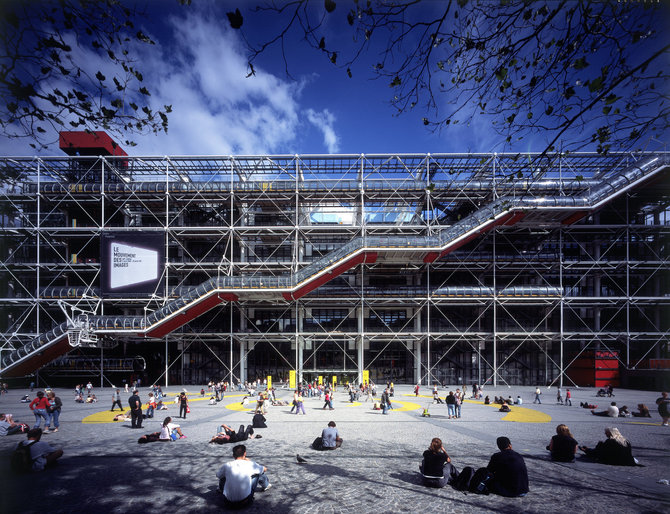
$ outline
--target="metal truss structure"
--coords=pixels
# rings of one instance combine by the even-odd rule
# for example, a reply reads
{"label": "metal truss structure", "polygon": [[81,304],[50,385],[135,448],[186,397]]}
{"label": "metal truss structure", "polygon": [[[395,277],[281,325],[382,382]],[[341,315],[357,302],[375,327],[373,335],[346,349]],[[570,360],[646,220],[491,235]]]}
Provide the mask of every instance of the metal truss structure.
{"label": "metal truss structure", "polygon": [[[276,380],[295,370],[300,380],[335,375],[342,380],[361,381],[366,370],[371,380],[404,383],[583,385],[572,370],[581,357],[600,349],[617,358],[622,371],[648,368],[650,359],[668,358],[670,292],[667,253],[670,230],[669,155],[663,154],[577,154],[552,156],[492,154],[355,155],[1,158],[0,221],[0,375],[11,378],[58,367],[59,361],[76,370],[78,358],[62,358],[74,348],[103,360],[143,355],[150,380],[199,384],[217,378],[236,382],[272,375]],[[161,286],[146,295],[110,298],[100,294],[101,238],[106,232],[158,232],[165,239]],[[73,315],[64,314],[58,306],[66,303]]]}

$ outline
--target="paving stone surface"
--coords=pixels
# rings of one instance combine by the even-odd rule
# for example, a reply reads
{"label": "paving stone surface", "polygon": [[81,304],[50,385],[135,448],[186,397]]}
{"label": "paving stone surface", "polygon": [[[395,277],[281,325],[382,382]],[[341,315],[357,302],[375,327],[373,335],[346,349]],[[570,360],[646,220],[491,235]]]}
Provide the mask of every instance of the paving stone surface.
{"label": "paving stone surface", "polygon": [[[263,439],[247,441],[248,456],[267,467],[272,489],[258,493],[249,512],[297,513],[488,512],[670,512],[670,486],[657,483],[658,479],[670,479],[670,427],[662,427],[655,407],[652,418],[606,418],[593,416],[578,403],[585,400],[604,409],[611,399],[595,397],[595,389],[573,389],[573,407],[554,404],[555,390],[544,390],[542,405],[532,404],[532,387],[487,389],[485,394],[521,395],[525,401],[524,407],[552,418],[546,423],[507,422],[497,409],[477,403],[465,403],[461,419],[447,419],[445,405],[431,405],[430,388],[421,388],[426,397],[414,398],[411,386],[396,386],[397,409],[384,416],[368,404],[351,405],[342,390],[335,395],[333,411],[323,410],[321,400],[306,399],[306,416],[289,414],[290,407],[269,407],[267,428],[258,430]],[[240,411],[241,393],[230,393],[216,406],[206,401],[191,401],[191,413],[181,421],[176,404],[144,423],[144,430],[132,430],[129,422],[105,423],[81,423],[84,419],[111,407],[111,388],[93,390],[102,401],[95,404],[76,404],[71,390],[56,389],[64,404],[59,432],[43,435],[43,439],[66,452],[54,469],[19,477],[10,473],[9,457],[22,435],[0,438],[0,513],[39,513],[218,512],[223,510],[215,473],[231,456],[232,445],[207,444],[221,422],[235,427],[251,423],[251,411]],[[418,465],[432,437],[440,437],[457,468],[485,466],[496,449],[495,438],[503,434],[510,438],[514,448],[524,456],[529,472],[530,492],[526,497],[513,499],[461,493],[450,488],[431,489],[421,486]],[[591,463],[581,459],[569,465],[550,462],[545,448],[559,423],[566,423],[579,443],[593,446],[604,437],[604,427],[615,426],[632,442],[634,453],[644,467],[615,467]],[[171,443],[136,444],[140,435],[158,430],[164,415],[171,415],[188,437]],[[331,452],[316,452],[309,445],[331,419],[336,422],[344,443],[341,449]],[[8,412],[32,426],[35,418],[19,398],[29,390],[12,390],[0,398],[0,412]],[[633,407],[642,402],[652,408],[659,393],[618,389],[614,401]],[[200,387],[186,386],[192,400],[198,399]],[[278,397],[291,401],[292,391],[278,390]],[[431,418],[420,417],[422,407],[430,406]],[[297,452],[309,460],[304,464],[296,463]],[[174,386],[165,389],[173,395],[183,388]],[[143,400],[149,389],[141,388]],[[413,403],[421,408],[409,411]],[[442,398],[448,391],[440,388]]]}

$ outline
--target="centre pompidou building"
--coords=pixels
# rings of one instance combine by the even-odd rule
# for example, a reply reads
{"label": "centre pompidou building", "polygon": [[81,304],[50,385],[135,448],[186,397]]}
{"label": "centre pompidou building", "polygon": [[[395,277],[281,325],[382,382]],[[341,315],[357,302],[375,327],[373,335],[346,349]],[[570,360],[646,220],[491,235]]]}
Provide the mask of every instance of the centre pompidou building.
{"label": "centre pompidou building", "polygon": [[62,157],[0,157],[2,184],[0,192],[0,377],[9,378],[37,374],[47,382],[99,376],[102,382],[119,382],[118,376],[140,376],[149,382],[202,383],[216,378],[236,382],[271,376],[275,381],[295,374],[298,380],[337,376],[339,381],[417,383],[520,385],[551,384],[656,386],[668,367],[669,315],[670,155],[663,153],[537,155],[533,154],[402,154],[210,156],[129,156],[104,133],[61,133]]}

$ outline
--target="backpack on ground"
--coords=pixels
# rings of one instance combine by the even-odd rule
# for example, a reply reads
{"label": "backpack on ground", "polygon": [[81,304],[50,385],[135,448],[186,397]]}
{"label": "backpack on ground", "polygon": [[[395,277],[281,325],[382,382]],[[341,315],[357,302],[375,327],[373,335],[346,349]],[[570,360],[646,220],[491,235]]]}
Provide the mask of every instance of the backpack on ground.
{"label": "backpack on ground", "polygon": [[480,494],[489,494],[489,484],[495,475],[486,468],[479,468],[474,474],[470,482],[468,490],[473,493]]}
{"label": "backpack on ground", "polygon": [[453,488],[459,491],[468,491],[469,486],[472,478],[474,474],[474,469],[468,466],[463,469],[457,477],[451,483]]}
{"label": "backpack on ground", "polygon": [[32,470],[33,460],[31,456],[31,446],[33,442],[28,443],[30,444],[25,444],[19,443],[17,447],[12,454],[10,460],[11,467],[14,472],[20,474],[28,473]]}

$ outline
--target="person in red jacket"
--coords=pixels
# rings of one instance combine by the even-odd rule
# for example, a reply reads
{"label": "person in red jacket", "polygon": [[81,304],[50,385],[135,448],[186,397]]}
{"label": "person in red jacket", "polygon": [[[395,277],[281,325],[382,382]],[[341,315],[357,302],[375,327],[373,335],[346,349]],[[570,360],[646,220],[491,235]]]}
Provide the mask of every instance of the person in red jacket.
{"label": "person in red jacket", "polygon": [[38,391],[35,399],[33,399],[29,406],[33,413],[35,417],[35,424],[33,428],[40,428],[41,420],[43,418],[45,423],[45,427],[47,427],[49,422],[49,417],[47,413],[47,409],[49,406],[49,402],[45,396],[43,391]]}

